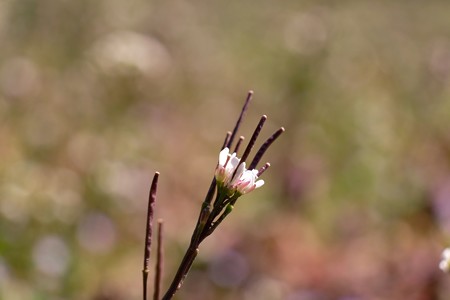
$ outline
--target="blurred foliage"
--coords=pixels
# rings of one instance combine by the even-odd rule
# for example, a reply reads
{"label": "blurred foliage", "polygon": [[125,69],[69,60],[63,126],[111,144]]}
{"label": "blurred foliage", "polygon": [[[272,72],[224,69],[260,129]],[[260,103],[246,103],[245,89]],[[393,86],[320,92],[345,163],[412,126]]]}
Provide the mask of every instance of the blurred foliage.
{"label": "blurred foliage", "polygon": [[161,171],[157,208],[166,225],[166,287],[182,255],[216,164],[218,149],[226,131],[232,128],[248,89],[256,92],[242,132],[248,139],[261,114],[270,116],[261,140],[283,125],[288,130],[266,155],[273,167],[263,175],[267,185],[244,198],[214,236],[208,240],[177,299],[287,299],[291,300],[356,299],[449,299],[450,280],[436,269],[441,251],[450,237],[450,3],[443,1],[195,1],[95,1],[7,0],[0,2],[0,240],[0,299],[141,299],[141,271],[146,198],[153,171]]}

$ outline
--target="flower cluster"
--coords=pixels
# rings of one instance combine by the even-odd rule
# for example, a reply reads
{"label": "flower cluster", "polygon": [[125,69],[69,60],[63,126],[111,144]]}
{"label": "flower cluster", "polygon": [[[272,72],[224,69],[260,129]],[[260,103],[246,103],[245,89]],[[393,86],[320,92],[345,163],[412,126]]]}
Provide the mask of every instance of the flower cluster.
{"label": "flower cluster", "polygon": [[246,169],[245,161],[241,163],[235,152],[231,154],[229,148],[225,147],[219,154],[219,161],[216,169],[215,176],[218,185],[226,189],[228,195],[238,194],[239,196],[250,192],[257,188],[261,187],[265,182],[262,180],[258,180],[258,170],[254,169],[250,170]]}
{"label": "flower cluster", "polygon": [[447,248],[443,250],[442,254],[442,258],[440,262],[439,267],[442,271],[447,273],[450,272],[450,248]]}

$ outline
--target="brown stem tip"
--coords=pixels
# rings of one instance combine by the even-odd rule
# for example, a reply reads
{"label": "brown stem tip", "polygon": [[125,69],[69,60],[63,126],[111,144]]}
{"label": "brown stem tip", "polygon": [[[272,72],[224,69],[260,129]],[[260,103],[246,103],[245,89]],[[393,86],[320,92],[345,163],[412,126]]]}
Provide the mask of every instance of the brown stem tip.
{"label": "brown stem tip", "polygon": [[253,147],[263,127],[263,126],[267,119],[267,115],[263,115],[260,120],[244,152],[241,159],[240,163],[245,162]]}
{"label": "brown stem tip", "polygon": [[249,167],[249,169],[253,169],[256,168],[257,165],[263,156],[264,154],[273,142],[285,131],[284,127],[282,127],[276,131],[273,135],[268,138],[260,148],[256,154]]}
{"label": "brown stem tip", "polygon": [[152,183],[150,188],[148,204],[146,225],[145,242],[144,252],[143,271],[142,270],[143,276],[143,299],[146,300],[147,298],[147,282],[149,270],[149,264],[151,251],[152,235],[152,224],[154,212],[154,205],[156,200],[156,196],[158,179],[160,174],[159,172],[155,172]]}
{"label": "brown stem tip", "polygon": [[257,176],[259,177],[270,167],[270,163],[267,162],[264,166],[259,169],[258,172]]}
{"label": "brown stem tip", "polygon": [[227,144],[227,147],[230,149],[234,139],[237,133],[243,118],[246,111],[248,107],[249,103],[252,98],[253,94],[253,92],[254,91],[250,90],[247,95],[246,101],[245,102],[238,119],[233,130],[230,138]]}

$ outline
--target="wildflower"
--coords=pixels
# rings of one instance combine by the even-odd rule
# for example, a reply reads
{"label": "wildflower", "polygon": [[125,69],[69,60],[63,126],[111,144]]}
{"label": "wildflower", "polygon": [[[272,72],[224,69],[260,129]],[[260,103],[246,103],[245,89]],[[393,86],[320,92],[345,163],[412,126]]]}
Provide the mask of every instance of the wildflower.
{"label": "wildflower", "polygon": [[258,170],[252,169],[254,170],[246,170],[244,161],[239,167],[236,173],[229,186],[231,190],[236,191],[240,195],[242,195],[250,192],[257,188],[261,187],[265,182],[262,180],[258,180]]}
{"label": "wildflower", "polygon": [[226,147],[220,152],[219,157],[219,161],[215,172],[215,176],[218,183],[225,185],[230,182],[235,170],[239,163],[240,159],[236,157],[236,153],[234,153],[230,155],[229,150],[230,149]]}
{"label": "wildflower", "polygon": [[258,169],[248,170],[247,171],[245,162],[239,164],[240,160],[236,155],[236,152],[230,155],[229,148],[225,147],[219,154],[219,161],[215,173],[215,175],[217,182],[228,190],[228,194],[233,194],[236,192],[240,195],[248,193],[260,187],[264,184],[264,180],[258,180]]}
{"label": "wildflower", "polygon": [[440,263],[439,264],[439,268],[444,272],[448,273],[450,270],[450,248],[447,248],[443,250],[442,254],[442,258]]}
{"label": "wildflower", "polygon": [[[267,161],[260,169],[256,169],[264,154],[270,146],[284,131],[283,126],[274,133],[262,144],[252,160],[249,161],[248,170],[246,167],[246,162],[267,118],[266,114],[262,116],[248,143],[241,157],[237,157],[237,153],[244,138],[241,136],[235,145],[231,154],[230,151],[244,115],[253,93],[249,91],[246,101],[242,109],[233,131],[227,132],[225,139],[222,145],[214,176],[205,198],[202,204],[197,223],[191,238],[190,244],[174,278],[169,288],[162,299],[167,300],[172,299],[174,295],[180,288],[190,268],[198,253],[200,244],[209,236],[210,236],[227,216],[231,213],[238,198],[244,194],[248,193],[264,185],[264,181],[257,179],[271,166]],[[146,299],[146,283],[147,269],[144,261],[144,299]],[[146,245],[146,253],[149,251],[150,247]]]}

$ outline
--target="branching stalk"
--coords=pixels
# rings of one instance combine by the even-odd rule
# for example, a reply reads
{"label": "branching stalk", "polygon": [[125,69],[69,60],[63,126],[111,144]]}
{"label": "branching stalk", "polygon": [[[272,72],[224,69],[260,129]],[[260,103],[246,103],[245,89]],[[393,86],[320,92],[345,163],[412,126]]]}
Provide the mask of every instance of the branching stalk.
{"label": "branching stalk", "polygon": [[[251,191],[261,186],[263,182],[256,179],[271,165],[267,163],[258,171],[254,170],[260,159],[267,149],[278,137],[285,129],[282,128],[272,135],[261,147],[251,163],[251,167],[247,170],[243,164],[248,157],[267,118],[264,114],[260,120],[239,162],[234,165],[233,164],[231,170],[228,164],[228,160],[223,161],[223,153],[219,158],[219,162],[217,166],[216,174],[222,174],[227,171],[227,179],[223,179],[219,176],[213,179],[201,208],[197,222],[188,247],[175,275],[171,283],[162,300],[170,300],[181,287],[193,263],[199,252],[199,247],[205,238],[212,234],[221,223],[232,211],[237,200],[241,195]],[[234,128],[232,132],[228,132],[222,145],[221,150],[226,147],[228,152],[232,145],[253,94],[254,92],[250,91]],[[234,149],[237,153],[244,138],[240,137]],[[231,154],[227,154],[229,160]],[[157,300],[157,296],[153,299]]]}

